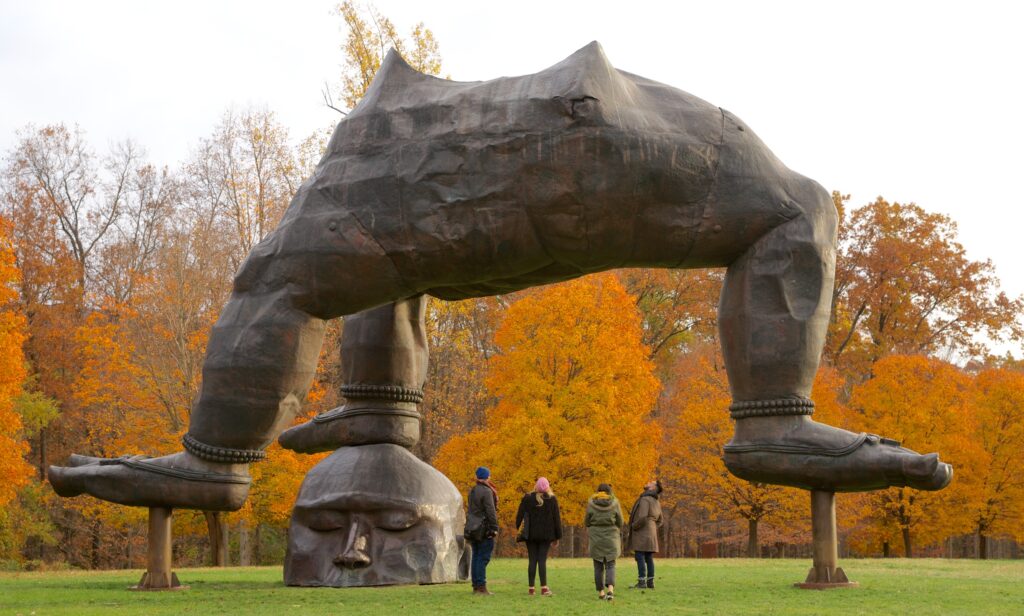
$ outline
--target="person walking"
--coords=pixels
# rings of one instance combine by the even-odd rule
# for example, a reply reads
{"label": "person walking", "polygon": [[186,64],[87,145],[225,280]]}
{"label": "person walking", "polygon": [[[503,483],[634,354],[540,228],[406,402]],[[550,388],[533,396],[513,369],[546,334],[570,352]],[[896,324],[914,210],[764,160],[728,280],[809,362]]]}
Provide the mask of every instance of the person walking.
{"label": "person walking", "polygon": [[521,529],[517,540],[525,541],[527,549],[529,562],[528,567],[529,595],[535,595],[535,579],[539,572],[542,596],[553,595],[547,583],[546,562],[550,547],[557,544],[562,532],[559,505],[547,478],[541,476],[537,481],[533,492],[523,495],[516,517],[516,527]]}
{"label": "person walking", "polygon": [[470,491],[468,497],[468,510],[464,536],[471,546],[471,580],[474,594],[492,595],[486,584],[486,569],[494,549],[494,538],[498,532],[497,510],[498,496],[496,487],[491,480],[489,469],[481,466],[475,471],[476,483]]}
{"label": "person walking", "polygon": [[596,493],[588,500],[585,517],[585,525],[587,529],[589,542],[589,552],[594,564],[594,576],[598,599],[614,600],[615,568],[616,559],[621,553],[621,541],[620,534],[623,523],[623,519],[619,502],[612,492],[611,486],[605,482],[598,486]]}
{"label": "person walking", "polygon": [[654,589],[655,566],[653,556],[659,549],[657,528],[662,525],[662,510],[659,499],[663,489],[660,480],[654,480],[645,484],[643,492],[630,510],[628,549],[634,551],[638,569],[638,580],[636,585],[629,588],[644,589]]}

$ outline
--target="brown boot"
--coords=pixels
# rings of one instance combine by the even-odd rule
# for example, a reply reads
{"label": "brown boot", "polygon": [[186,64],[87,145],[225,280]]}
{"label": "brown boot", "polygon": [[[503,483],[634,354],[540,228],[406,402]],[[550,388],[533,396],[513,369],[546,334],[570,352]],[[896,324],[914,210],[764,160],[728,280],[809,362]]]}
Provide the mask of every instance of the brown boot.
{"label": "brown boot", "polygon": [[494,595],[487,588],[485,584],[484,586],[474,587],[473,592],[474,594],[489,595]]}

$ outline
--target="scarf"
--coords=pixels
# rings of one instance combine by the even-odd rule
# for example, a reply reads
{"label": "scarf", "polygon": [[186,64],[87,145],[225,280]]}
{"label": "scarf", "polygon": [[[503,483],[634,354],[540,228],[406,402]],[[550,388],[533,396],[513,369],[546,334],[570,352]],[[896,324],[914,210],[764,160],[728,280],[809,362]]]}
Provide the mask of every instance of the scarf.
{"label": "scarf", "polygon": [[499,500],[498,495],[497,489],[494,483],[488,478],[484,480],[477,479],[477,483],[485,486],[491,490],[494,501],[495,507],[497,510]]}

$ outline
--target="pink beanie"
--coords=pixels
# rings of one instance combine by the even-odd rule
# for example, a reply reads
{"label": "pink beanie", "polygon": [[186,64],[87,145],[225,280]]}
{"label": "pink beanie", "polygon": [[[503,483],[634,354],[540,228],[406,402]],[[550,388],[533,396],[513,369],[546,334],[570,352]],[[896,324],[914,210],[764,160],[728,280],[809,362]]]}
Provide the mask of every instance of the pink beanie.
{"label": "pink beanie", "polygon": [[535,491],[539,493],[547,493],[550,489],[550,485],[548,479],[544,477],[540,477],[537,481],[535,485]]}

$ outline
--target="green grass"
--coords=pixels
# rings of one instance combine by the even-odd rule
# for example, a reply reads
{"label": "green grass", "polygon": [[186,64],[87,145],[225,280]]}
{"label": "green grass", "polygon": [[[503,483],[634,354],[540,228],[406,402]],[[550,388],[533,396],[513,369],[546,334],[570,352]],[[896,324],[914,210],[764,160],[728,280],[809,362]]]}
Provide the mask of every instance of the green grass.
{"label": "green grass", "polygon": [[473,596],[467,583],[431,586],[345,589],[289,588],[282,585],[280,567],[177,570],[188,590],[176,592],[128,592],[127,587],[137,582],[140,571],[0,573],[0,614],[46,615],[193,614],[297,615],[326,614],[356,614],[375,616],[394,614],[545,614],[694,614],[915,614],[1024,614],[1024,561],[906,560],[846,560],[842,564],[851,578],[861,583],[858,588],[824,591],[799,590],[791,585],[805,576],[810,562],[799,560],[658,560],[658,590],[640,593],[625,588],[636,579],[633,560],[619,559],[619,588],[613,605],[598,601],[592,587],[592,570],[589,560],[549,560],[549,580],[555,597],[526,596],[526,560],[498,559],[489,566],[489,584],[496,596]]}

